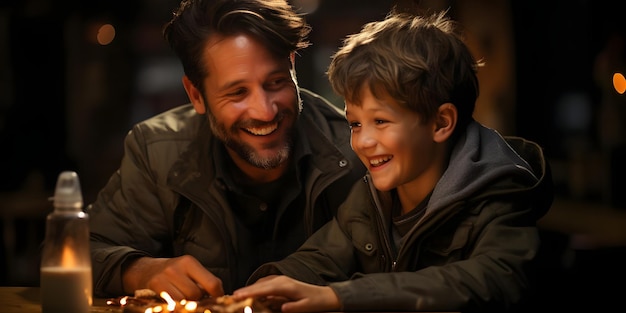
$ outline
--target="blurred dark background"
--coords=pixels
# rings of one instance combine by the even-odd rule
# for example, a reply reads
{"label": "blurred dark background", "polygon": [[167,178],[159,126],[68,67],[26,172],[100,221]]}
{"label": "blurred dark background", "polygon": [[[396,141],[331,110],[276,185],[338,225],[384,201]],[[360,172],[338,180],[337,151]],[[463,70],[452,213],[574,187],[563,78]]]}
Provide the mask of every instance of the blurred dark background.
{"label": "blurred dark background", "polygon": [[[508,1],[504,0],[413,1],[409,0],[292,0],[293,4],[302,7],[313,30],[310,37],[313,45],[303,51],[296,61],[300,85],[322,94],[341,107],[342,103],[330,90],[324,74],[330,58],[346,34],[357,32],[364,22],[383,18],[393,5],[430,11],[445,9],[465,26],[472,51],[488,65],[480,70],[481,92],[475,115],[476,119],[506,135],[519,135],[538,142],[544,147],[552,167],[557,194],[552,210],[541,220],[540,227],[545,240],[545,254],[541,272],[545,279],[538,291],[546,307],[561,309],[624,308],[621,300],[626,293],[626,164],[626,96],[612,78],[625,72],[626,50],[625,3],[605,0]],[[118,165],[122,152],[123,137],[134,123],[167,109],[188,102],[181,84],[182,70],[161,35],[161,26],[170,19],[177,0],[1,0],[0,9],[0,285],[25,286],[39,285],[39,250],[45,227],[45,216],[53,209],[50,202],[57,176],[63,170],[76,170],[80,176],[86,205],[92,201]]]}

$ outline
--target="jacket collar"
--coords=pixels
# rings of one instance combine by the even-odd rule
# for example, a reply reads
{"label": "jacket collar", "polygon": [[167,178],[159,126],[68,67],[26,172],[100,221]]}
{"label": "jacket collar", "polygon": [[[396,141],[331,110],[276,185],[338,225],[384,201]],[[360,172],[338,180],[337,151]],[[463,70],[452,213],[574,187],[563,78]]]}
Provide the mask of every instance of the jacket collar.
{"label": "jacket collar", "polygon": [[[204,193],[211,182],[221,185],[220,181],[216,179],[218,174],[212,151],[214,146],[223,144],[211,133],[208,121],[204,115],[198,115],[193,118],[203,119],[197,123],[197,135],[196,140],[192,141],[171,168],[168,177],[168,184],[176,189],[183,189],[182,186],[191,193],[198,194]],[[340,170],[347,170],[347,166],[337,166],[342,162],[346,162],[350,159],[343,154],[320,128],[317,121],[321,117],[315,112],[311,113],[306,103],[306,97],[304,97],[305,106],[296,124],[295,153],[299,163],[309,157],[312,165],[321,173],[330,173]],[[186,184],[191,181],[195,181],[193,187]]]}

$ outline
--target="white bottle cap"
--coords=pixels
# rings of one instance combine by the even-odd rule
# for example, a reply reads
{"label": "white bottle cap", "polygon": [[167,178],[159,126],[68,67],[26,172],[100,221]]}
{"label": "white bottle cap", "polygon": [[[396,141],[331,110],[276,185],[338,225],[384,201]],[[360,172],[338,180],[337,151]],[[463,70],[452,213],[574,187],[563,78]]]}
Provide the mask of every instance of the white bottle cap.
{"label": "white bottle cap", "polygon": [[65,171],[59,174],[53,199],[53,206],[57,209],[75,211],[82,211],[83,201],[79,179],[77,173],[72,171]]}

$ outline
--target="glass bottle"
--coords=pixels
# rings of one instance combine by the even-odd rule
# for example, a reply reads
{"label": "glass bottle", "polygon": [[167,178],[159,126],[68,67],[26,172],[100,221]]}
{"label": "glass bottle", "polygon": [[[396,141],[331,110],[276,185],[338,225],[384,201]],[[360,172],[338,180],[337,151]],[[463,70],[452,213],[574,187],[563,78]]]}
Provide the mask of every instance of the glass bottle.
{"label": "glass bottle", "polygon": [[89,217],[83,210],[83,202],[80,184],[77,173],[70,171],[65,171],[59,174],[53,199],[54,210],[46,217],[46,231],[43,246],[40,273],[40,282],[42,313],[88,313],[92,304],[92,275],[89,245]]}

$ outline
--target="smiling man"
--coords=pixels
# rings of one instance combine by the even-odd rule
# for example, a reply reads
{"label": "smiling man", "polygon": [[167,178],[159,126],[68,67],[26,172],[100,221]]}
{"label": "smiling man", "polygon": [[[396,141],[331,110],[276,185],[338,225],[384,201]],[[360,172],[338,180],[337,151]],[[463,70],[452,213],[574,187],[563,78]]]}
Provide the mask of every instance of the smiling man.
{"label": "smiling man", "polygon": [[182,82],[191,102],[136,124],[125,139],[125,153],[120,166],[89,208],[95,296],[105,297],[132,294],[135,290],[148,289],[167,292],[175,299],[198,299],[205,295],[220,296],[244,285],[250,274],[262,263],[279,260],[296,250],[311,234],[332,218],[354,182],[364,175],[364,168],[350,148],[349,129],[341,111],[320,96],[298,87],[295,74],[295,53],[308,45],[306,38],[311,28],[284,0],[204,1],[182,1],[163,33],[181,61],[184,71]]}

